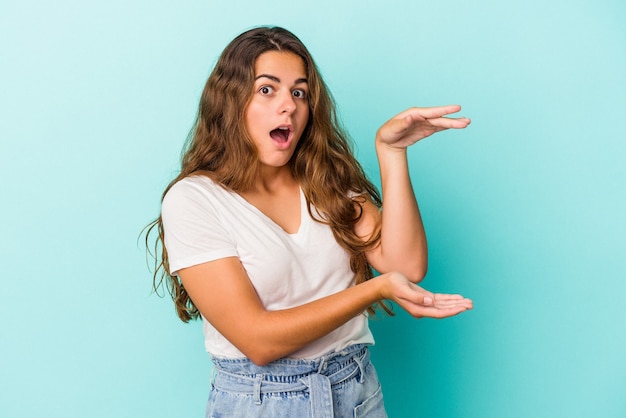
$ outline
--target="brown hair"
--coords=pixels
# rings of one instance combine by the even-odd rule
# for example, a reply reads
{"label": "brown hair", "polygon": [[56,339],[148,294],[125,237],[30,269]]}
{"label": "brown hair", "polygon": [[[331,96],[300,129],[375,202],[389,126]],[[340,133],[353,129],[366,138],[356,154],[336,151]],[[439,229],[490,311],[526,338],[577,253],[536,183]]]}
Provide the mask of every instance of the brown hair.
{"label": "brown hair", "polygon": [[[241,192],[253,187],[259,166],[256,149],[245,127],[244,114],[253,92],[255,61],[263,53],[269,51],[291,52],[302,58],[306,69],[309,88],[309,119],[289,165],[307,200],[309,212],[313,218],[312,204],[324,218],[315,220],[329,225],[338,243],[349,252],[351,268],[355,274],[357,284],[374,277],[364,252],[378,243],[380,239],[379,228],[371,239],[365,241],[355,234],[354,227],[361,216],[361,204],[369,198],[380,208],[381,202],[379,194],[352,153],[351,145],[338,122],[334,102],[309,52],[299,39],[289,31],[278,27],[259,27],[240,34],[225,48],[207,81],[201,97],[197,118],[183,151],[181,172],[165,189],[163,197],[176,182],[193,174],[207,175],[230,190]],[[155,266],[153,285],[155,292],[166,282],[166,286],[175,303],[178,315],[183,322],[197,318],[199,313],[177,276],[170,275],[168,255],[164,243],[163,223],[160,217],[146,227],[146,242],[148,246],[150,233],[156,228],[158,236],[154,244]],[[161,249],[160,261],[155,255]],[[370,314],[375,310],[370,306]]]}

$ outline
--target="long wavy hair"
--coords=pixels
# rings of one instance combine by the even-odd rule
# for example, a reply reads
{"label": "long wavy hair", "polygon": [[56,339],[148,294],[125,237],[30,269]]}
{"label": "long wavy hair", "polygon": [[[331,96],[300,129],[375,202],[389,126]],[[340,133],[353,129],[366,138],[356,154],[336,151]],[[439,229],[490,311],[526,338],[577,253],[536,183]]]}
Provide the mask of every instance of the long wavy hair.
{"label": "long wavy hair", "polygon": [[[361,166],[354,157],[348,137],[339,124],[333,100],[308,50],[294,34],[280,27],[258,27],[240,34],[225,48],[208,79],[203,91],[196,120],[183,150],[180,173],[165,189],[162,198],[176,182],[190,175],[206,175],[226,188],[238,192],[246,191],[254,185],[260,165],[256,148],[245,126],[244,112],[253,95],[255,60],[262,54],[269,51],[291,52],[304,61],[309,88],[309,120],[292,158],[288,163],[293,175],[300,185],[306,198],[309,212],[315,220],[329,225],[336,240],[350,255],[350,264],[357,284],[373,277],[373,272],[366,259],[365,251],[380,243],[380,226],[371,238],[364,240],[355,234],[354,227],[362,215],[362,204],[369,199],[380,207],[381,199],[378,191],[367,178]],[[170,275],[168,254],[165,246],[162,220],[160,216],[146,227],[145,238],[149,253],[154,256],[153,288],[157,293],[164,284],[175,303],[177,314],[183,322],[198,318],[199,313],[178,277]],[[154,230],[159,233],[152,247],[149,241]],[[315,216],[310,205],[315,207],[321,218]],[[388,307],[382,302],[381,307],[390,313]],[[374,313],[375,305],[367,310]]]}

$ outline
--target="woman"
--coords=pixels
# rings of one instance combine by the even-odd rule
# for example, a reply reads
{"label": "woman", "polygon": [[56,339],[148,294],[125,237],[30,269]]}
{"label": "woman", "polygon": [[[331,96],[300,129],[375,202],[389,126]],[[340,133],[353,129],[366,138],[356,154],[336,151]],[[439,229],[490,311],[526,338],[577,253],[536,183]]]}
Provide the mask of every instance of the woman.
{"label": "woman", "polygon": [[[242,33],[225,48],[203,91],[196,123],[183,157],[181,172],[164,191],[161,215],[152,226],[158,229],[162,252],[160,281],[155,271],[155,289],[165,278],[182,321],[202,316],[206,348],[212,358],[215,370],[206,416],[277,417],[385,416],[380,386],[366,348],[374,342],[367,323],[367,312],[391,299],[415,317],[448,317],[472,308],[472,301],[457,295],[432,294],[416,285],[425,275],[427,267],[427,245],[421,218],[408,175],[406,148],[424,137],[446,128],[465,128],[470,119],[444,117],[461,109],[457,106],[407,109],[386,123],[376,133],[376,147],[382,178],[382,200],[351,153],[349,143],[336,120],[333,102],[309,52],[296,36],[281,28],[261,27]],[[372,268],[381,273],[373,278]]]}

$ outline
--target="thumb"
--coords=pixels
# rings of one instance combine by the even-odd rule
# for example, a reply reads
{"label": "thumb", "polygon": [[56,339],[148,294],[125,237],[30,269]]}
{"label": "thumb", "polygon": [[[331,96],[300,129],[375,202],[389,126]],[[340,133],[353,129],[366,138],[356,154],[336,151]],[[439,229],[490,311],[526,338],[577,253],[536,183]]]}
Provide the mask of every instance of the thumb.
{"label": "thumb", "polygon": [[400,134],[405,131],[412,125],[413,119],[411,115],[407,115],[399,118],[398,117],[390,119],[385,123],[381,129],[382,132],[388,133],[392,135],[396,135]]}

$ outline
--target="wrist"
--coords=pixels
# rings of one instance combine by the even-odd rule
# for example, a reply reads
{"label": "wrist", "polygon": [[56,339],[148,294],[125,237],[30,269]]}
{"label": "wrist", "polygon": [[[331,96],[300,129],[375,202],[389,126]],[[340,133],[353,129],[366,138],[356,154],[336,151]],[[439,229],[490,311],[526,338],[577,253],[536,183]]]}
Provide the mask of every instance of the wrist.
{"label": "wrist", "polygon": [[386,273],[378,276],[370,280],[372,281],[376,281],[377,298],[377,302],[385,301],[390,299],[390,273]]}
{"label": "wrist", "polygon": [[397,155],[400,156],[405,156],[407,152],[407,147],[401,147],[395,146],[384,141],[377,135],[375,141],[375,148],[378,156],[390,155],[393,156]]}

